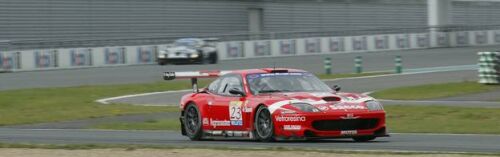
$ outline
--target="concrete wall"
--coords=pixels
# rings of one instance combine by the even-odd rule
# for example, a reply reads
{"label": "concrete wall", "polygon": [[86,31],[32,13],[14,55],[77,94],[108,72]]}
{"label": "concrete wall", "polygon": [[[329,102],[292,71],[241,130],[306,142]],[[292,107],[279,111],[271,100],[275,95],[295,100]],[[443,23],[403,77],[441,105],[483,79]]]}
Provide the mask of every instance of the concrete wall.
{"label": "concrete wall", "polygon": [[[267,57],[314,55],[342,53],[349,53],[414,49],[420,49],[440,47],[450,47],[471,46],[494,45],[500,44],[500,30],[481,30],[479,31],[462,31],[443,33],[443,32],[432,35],[428,33],[392,34],[357,36],[328,37],[304,38],[273,40],[235,41],[217,43],[217,47],[220,60],[243,59]],[[0,71],[24,71],[94,67],[118,66],[146,64],[155,64],[155,58],[158,50],[166,45],[144,45],[142,46],[106,47],[84,48],[62,49],[48,49],[16,51],[0,51]]]}

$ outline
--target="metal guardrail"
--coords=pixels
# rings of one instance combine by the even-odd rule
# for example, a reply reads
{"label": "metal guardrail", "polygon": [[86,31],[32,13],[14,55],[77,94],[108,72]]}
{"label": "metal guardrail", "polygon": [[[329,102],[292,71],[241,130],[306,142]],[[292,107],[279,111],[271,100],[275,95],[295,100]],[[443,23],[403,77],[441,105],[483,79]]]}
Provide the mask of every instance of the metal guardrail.
{"label": "metal guardrail", "polygon": [[[443,32],[462,31],[485,30],[489,30],[500,29],[500,25],[481,25],[479,26],[457,26],[435,27],[396,28],[381,28],[367,29],[345,30],[330,30],[326,29],[314,30],[303,30],[299,31],[277,32],[249,33],[217,34],[191,35],[191,37],[199,37],[204,38],[213,37],[218,38],[222,41],[234,41],[257,40],[282,39],[302,38],[313,37],[344,36],[371,35],[382,34],[426,33],[432,30],[437,30]],[[16,40],[12,41],[8,40],[0,40],[0,50],[13,50],[36,49],[66,48],[87,47],[118,46],[151,45],[166,44],[170,43],[179,38],[185,37],[187,36],[149,35],[139,36],[121,38],[85,38],[76,40],[74,39],[42,40]]]}

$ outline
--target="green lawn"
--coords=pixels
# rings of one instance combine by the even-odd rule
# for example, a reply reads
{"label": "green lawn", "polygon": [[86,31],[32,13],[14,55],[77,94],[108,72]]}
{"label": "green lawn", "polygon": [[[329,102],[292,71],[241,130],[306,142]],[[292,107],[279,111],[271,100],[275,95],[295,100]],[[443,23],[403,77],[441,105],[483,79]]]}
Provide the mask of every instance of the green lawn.
{"label": "green lawn", "polygon": [[387,123],[390,131],[393,132],[418,133],[453,133],[488,134],[500,134],[500,109],[484,108],[453,107],[431,106],[386,106],[385,108],[387,112]]}
{"label": "green lawn", "polygon": [[[390,131],[390,132],[407,133],[456,133],[461,134],[465,133],[476,134],[500,134],[500,109],[478,108],[455,107],[433,106],[385,106],[387,114],[387,125]],[[162,119],[158,120],[149,120],[145,122],[131,123],[106,123],[93,126],[90,128],[106,129],[129,130],[179,130],[180,125],[178,119]]]}
{"label": "green lawn", "polygon": [[[177,107],[151,107],[137,106],[122,104],[117,104],[103,105],[95,102],[95,100],[102,98],[131,94],[171,90],[185,89],[190,88],[190,83],[184,80],[182,81],[166,81],[153,83],[141,84],[110,85],[94,86],[87,86],[60,88],[51,88],[29,89],[0,91],[0,125],[25,124],[32,123],[49,122],[110,116],[139,113],[148,113],[159,112],[178,111]],[[206,84],[205,80],[199,84]]]}
{"label": "green lawn", "polygon": [[500,87],[498,86],[485,85],[474,82],[461,82],[455,83],[434,84],[415,86],[404,87],[388,89],[375,92],[369,95],[379,99],[405,100],[416,100],[449,97],[470,94],[485,92],[497,89],[500,89]]}

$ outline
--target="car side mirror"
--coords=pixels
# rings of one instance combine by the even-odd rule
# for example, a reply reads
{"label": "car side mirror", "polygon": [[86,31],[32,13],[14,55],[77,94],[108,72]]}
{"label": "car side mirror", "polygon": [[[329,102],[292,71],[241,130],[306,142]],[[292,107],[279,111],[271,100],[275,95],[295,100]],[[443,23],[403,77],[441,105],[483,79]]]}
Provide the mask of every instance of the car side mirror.
{"label": "car side mirror", "polygon": [[245,96],[245,93],[238,88],[233,88],[229,90],[229,93],[233,95],[238,95]]}
{"label": "car side mirror", "polygon": [[333,85],[335,86],[332,86],[332,89],[337,92],[341,90],[341,87],[337,85]]}

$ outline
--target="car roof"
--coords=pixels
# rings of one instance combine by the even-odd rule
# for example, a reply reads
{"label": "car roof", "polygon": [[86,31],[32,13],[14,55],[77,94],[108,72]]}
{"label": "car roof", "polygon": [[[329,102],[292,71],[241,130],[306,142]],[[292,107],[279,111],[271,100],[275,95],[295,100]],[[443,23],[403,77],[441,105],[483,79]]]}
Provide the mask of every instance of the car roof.
{"label": "car roof", "polygon": [[284,72],[284,71],[289,72],[308,72],[300,69],[282,68],[262,68],[260,69],[253,69],[237,70],[230,72],[233,74],[248,74],[265,73],[273,73],[277,71]]}
{"label": "car roof", "polygon": [[195,42],[203,41],[199,38],[180,38],[182,39],[177,39],[176,42],[190,42],[197,41]]}

